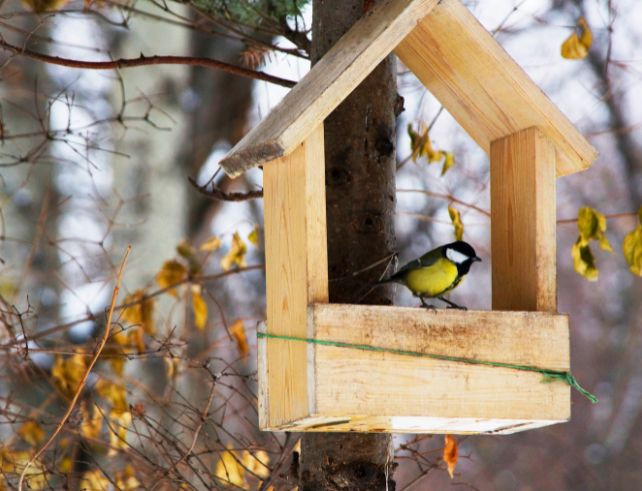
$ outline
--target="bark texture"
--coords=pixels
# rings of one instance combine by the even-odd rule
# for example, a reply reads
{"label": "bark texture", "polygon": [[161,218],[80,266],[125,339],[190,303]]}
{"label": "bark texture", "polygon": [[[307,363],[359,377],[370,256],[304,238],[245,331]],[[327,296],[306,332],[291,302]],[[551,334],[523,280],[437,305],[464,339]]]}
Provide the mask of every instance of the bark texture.
{"label": "bark texture", "polygon": [[[362,298],[371,284],[379,278],[386,266],[384,262],[355,276],[351,275],[391,255],[395,249],[394,222],[395,200],[395,120],[399,105],[396,89],[395,59],[390,55],[372,73],[325,121],[326,177],[330,302],[392,304],[392,291],[385,288],[377,288]],[[301,474],[301,490],[394,490],[391,434],[309,433],[302,437]],[[372,2],[368,0],[344,0],[340,2],[315,0],[313,4],[312,57],[313,64],[363,15],[364,11]]]}

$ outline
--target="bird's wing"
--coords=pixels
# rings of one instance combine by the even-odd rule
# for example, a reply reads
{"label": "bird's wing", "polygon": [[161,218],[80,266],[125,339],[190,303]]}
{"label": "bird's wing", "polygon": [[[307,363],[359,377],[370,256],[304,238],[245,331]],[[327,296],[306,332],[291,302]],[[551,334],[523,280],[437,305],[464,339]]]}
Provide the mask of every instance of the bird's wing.
{"label": "bird's wing", "polygon": [[411,270],[432,265],[442,257],[441,248],[437,248],[430,251],[418,258],[406,264],[397,271],[391,278],[392,279],[398,278],[407,272]]}

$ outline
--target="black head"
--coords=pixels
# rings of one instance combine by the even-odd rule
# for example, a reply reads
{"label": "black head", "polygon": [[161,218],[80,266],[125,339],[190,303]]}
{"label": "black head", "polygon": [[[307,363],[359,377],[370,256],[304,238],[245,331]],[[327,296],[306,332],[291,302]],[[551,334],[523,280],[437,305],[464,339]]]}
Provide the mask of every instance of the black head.
{"label": "black head", "polygon": [[469,244],[463,241],[456,241],[443,246],[443,253],[446,258],[456,264],[460,276],[467,274],[473,262],[480,261],[482,260],[477,256],[473,247]]}

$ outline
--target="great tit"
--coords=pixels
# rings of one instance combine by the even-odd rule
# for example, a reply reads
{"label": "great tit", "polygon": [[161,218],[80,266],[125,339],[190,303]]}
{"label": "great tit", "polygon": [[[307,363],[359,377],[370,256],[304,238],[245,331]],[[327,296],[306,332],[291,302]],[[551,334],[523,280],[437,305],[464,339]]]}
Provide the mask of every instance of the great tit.
{"label": "great tit", "polygon": [[422,307],[433,308],[425,302],[425,298],[438,298],[455,308],[464,308],[442,297],[442,295],[457,287],[463,278],[468,272],[473,262],[481,261],[472,246],[462,240],[439,246],[405,265],[388,279],[379,283],[395,282],[404,285],[416,296],[420,299]]}

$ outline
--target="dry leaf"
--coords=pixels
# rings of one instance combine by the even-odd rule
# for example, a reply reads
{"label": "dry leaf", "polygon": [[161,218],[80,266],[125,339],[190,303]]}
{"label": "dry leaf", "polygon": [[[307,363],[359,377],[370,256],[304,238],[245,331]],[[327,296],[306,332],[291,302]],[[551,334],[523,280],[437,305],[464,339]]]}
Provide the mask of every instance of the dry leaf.
{"label": "dry leaf", "polygon": [[266,478],[270,475],[269,462],[269,455],[263,450],[259,450],[253,453],[249,452],[248,450],[244,450],[242,454],[242,465],[254,474],[262,479]]}
{"label": "dry leaf", "polygon": [[56,11],[60,9],[67,4],[71,0],[22,0],[25,5],[29,7],[32,11],[37,13],[48,12],[52,12]]}
{"label": "dry leaf", "polygon": [[596,240],[602,249],[612,252],[612,248],[605,233],[606,229],[606,219],[603,214],[590,207],[582,207],[578,213],[578,228],[579,236],[572,248],[572,255],[575,271],[590,281],[597,281],[599,273],[595,263],[595,259],[589,245],[591,240]]}
{"label": "dry leaf", "polygon": [[142,326],[145,332],[151,335],[155,335],[154,310],[154,299],[147,296],[145,289],[139,289],[124,299],[123,303],[130,306],[124,309],[122,313],[122,319],[133,325],[138,325]]}
{"label": "dry leaf", "polygon": [[441,176],[445,175],[448,170],[455,165],[455,161],[454,154],[451,152],[446,152],[445,155],[444,161],[441,173]]}
{"label": "dry leaf", "polygon": [[244,477],[245,469],[239,465],[237,458],[229,445],[227,450],[223,451],[216,465],[214,476],[223,482],[244,489],[248,488]]}
{"label": "dry leaf", "polygon": [[96,390],[99,395],[110,403],[114,411],[120,412],[124,412],[128,411],[128,405],[126,397],[126,390],[124,385],[111,382],[103,378],[101,378],[96,384]]}
{"label": "dry leaf", "polygon": [[565,40],[561,46],[561,56],[567,59],[583,59],[587,56],[593,40],[592,37],[592,33],[584,17],[580,17],[577,22],[576,30]]}
{"label": "dry leaf", "polygon": [[127,464],[123,470],[116,473],[116,488],[120,491],[133,491],[143,488],[140,482],[136,477],[134,468],[131,464]]}
{"label": "dry leaf", "polygon": [[79,488],[84,491],[109,491],[110,487],[110,482],[108,478],[104,475],[100,469],[94,469],[85,472],[79,484]]}
{"label": "dry leaf", "polygon": [[255,225],[253,229],[248,235],[248,241],[254,245],[254,246],[258,246],[259,244],[259,229],[258,225]]}
{"label": "dry leaf", "polygon": [[232,240],[232,244],[228,252],[221,260],[220,264],[222,269],[225,271],[229,270],[235,264],[240,267],[244,267],[246,265],[245,260],[245,255],[247,251],[247,246],[241,238],[238,232],[234,232]]}
{"label": "dry leaf", "polygon": [[41,426],[37,422],[33,421],[27,421],[19,428],[17,432],[20,437],[31,446],[34,447],[44,439],[45,433]]}
{"label": "dry leaf", "polygon": [[625,258],[630,267],[630,271],[635,275],[642,276],[642,206],[638,210],[639,219],[639,223],[635,229],[626,235],[623,241],[622,247]]}
{"label": "dry leaf", "polygon": [[[187,268],[180,262],[175,260],[164,261],[162,268],[156,276],[156,280],[161,288],[165,288],[176,285],[187,278]],[[175,288],[172,288],[168,290],[169,295],[177,296]]]}
{"label": "dry leaf", "polygon": [[461,219],[460,213],[457,209],[452,206],[448,206],[448,211],[451,221],[454,227],[454,233],[456,240],[462,240],[464,231],[464,227],[463,223]]}
{"label": "dry leaf", "polygon": [[195,326],[200,330],[204,330],[207,322],[208,314],[208,309],[207,304],[203,298],[201,294],[201,289],[199,285],[192,285],[192,305],[194,317]]}
{"label": "dry leaf", "polygon": [[92,409],[91,414],[86,403],[81,407],[82,419],[80,427],[80,433],[87,439],[94,440],[99,438],[102,427],[103,417],[99,408],[94,404],[90,405]]}
{"label": "dry leaf", "polygon": [[54,361],[51,373],[54,382],[60,391],[67,396],[72,396],[76,391],[80,382],[84,375],[87,367],[86,363],[87,359],[83,354],[78,353],[66,358],[61,355],[56,355]]}
{"label": "dry leaf", "polygon": [[213,252],[219,249],[222,243],[221,239],[215,236],[207,240],[203,243],[201,244],[200,249],[202,251],[209,252]]}
{"label": "dry leaf", "polygon": [[240,319],[233,323],[229,330],[231,335],[233,336],[237,344],[237,347],[242,357],[246,356],[249,351],[249,347],[244,327],[244,322]]}
{"label": "dry leaf", "polygon": [[445,441],[442,458],[447,463],[447,469],[451,479],[454,477],[454,471],[457,464],[458,456],[458,448],[457,443],[455,439],[452,435],[446,434],[444,439]]}
{"label": "dry leaf", "polygon": [[[21,474],[31,457],[33,452],[29,451],[14,451],[0,447],[0,476],[3,474]],[[25,476],[26,489],[33,490],[39,490],[44,489],[46,485],[49,489],[49,480],[44,467],[39,460],[35,460],[27,470]]]}

